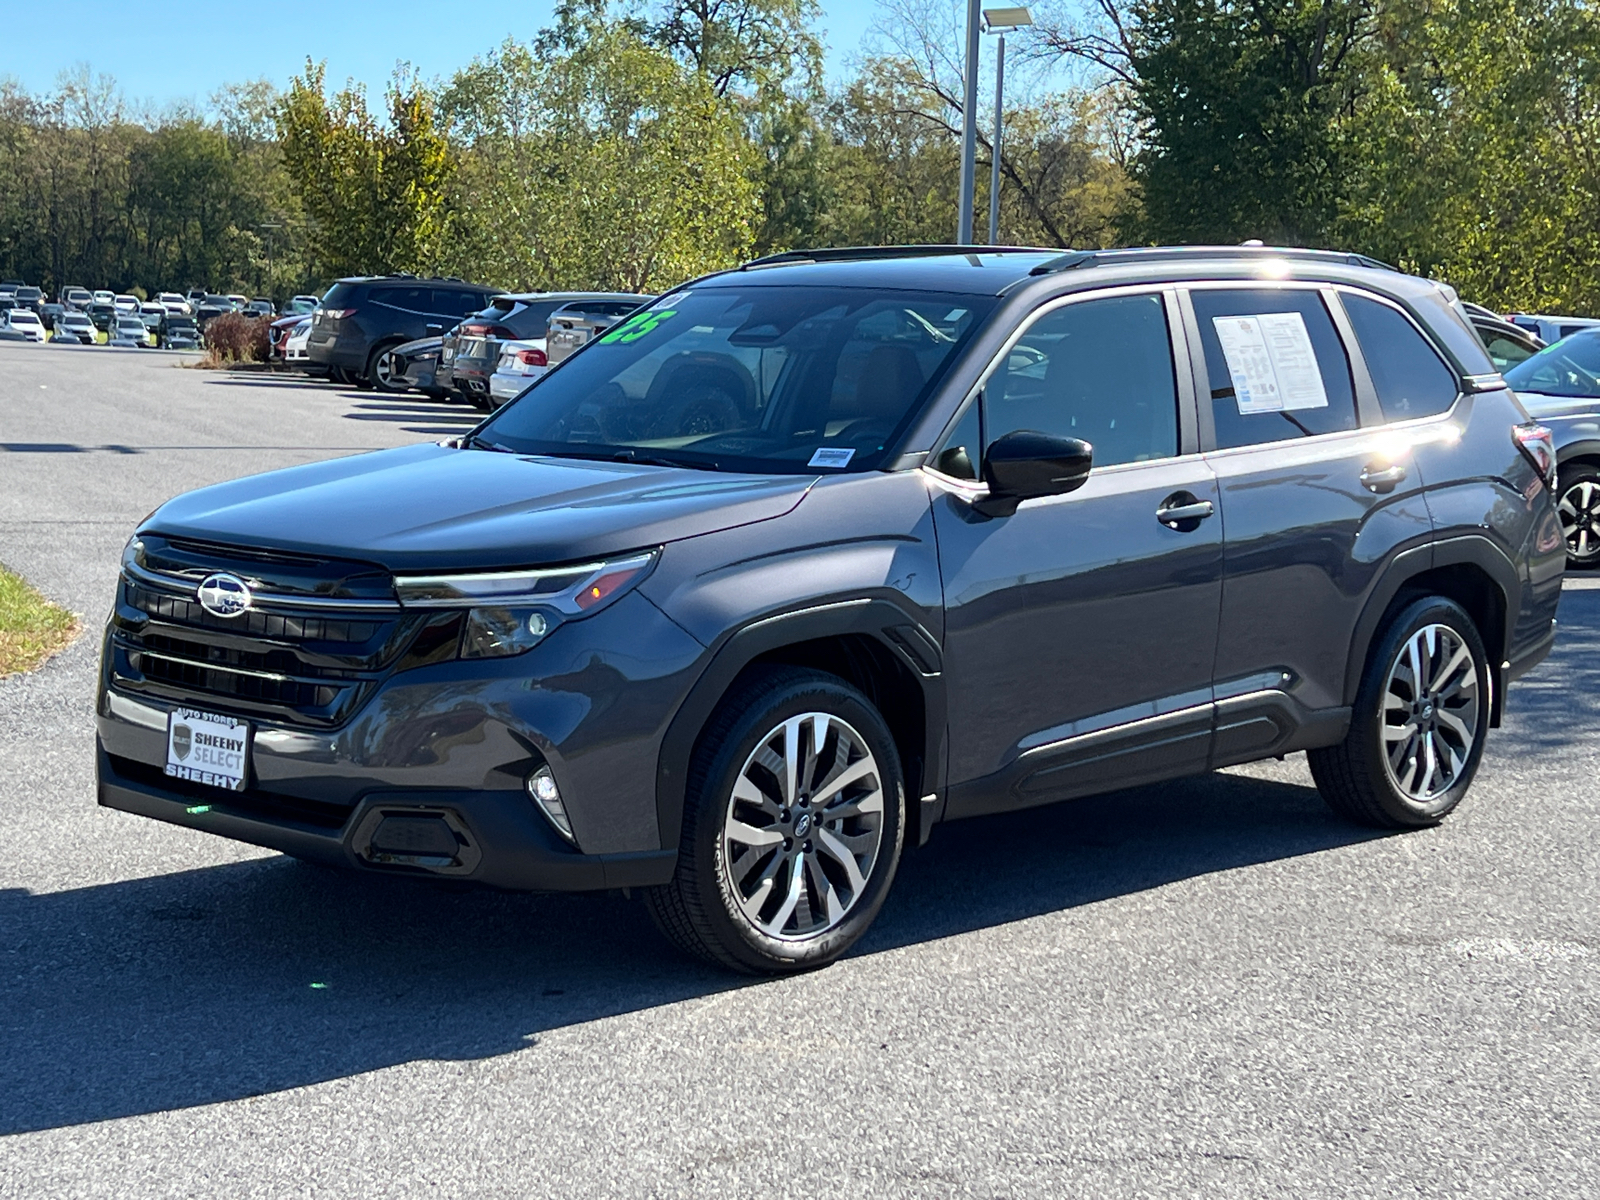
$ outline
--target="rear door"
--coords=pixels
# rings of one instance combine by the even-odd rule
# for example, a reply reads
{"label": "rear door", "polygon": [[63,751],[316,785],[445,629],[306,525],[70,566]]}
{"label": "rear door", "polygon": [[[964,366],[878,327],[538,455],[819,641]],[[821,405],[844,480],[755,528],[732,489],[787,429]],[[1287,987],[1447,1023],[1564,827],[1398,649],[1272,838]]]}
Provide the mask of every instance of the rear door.
{"label": "rear door", "polygon": [[1220,487],[1224,550],[1223,590],[1215,676],[1218,717],[1213,766],[1244,761],[1293,746],[1325,741],[1344,728],[1347,672],[1356,623],[1379,573],[1398,547],[1426,542],[1432,533],[1415,462],[1404,440],[1386,436],[1365,365],[1346,348],[1355,340],[1335,292],[1322,285],[1193,286],[1185,298],[1191,338],[1203,348],[1195,357],[1203,443]]}
{"label": "rear door", "polygon": [[[946,605],[945,669],[949,685],[949,817],[1020,807],[1206,769],[1213,717],[1211,683],[1221,592],[1222,538],[1214,476],[1197,451],[1193,395],[1175,292],[1135,290],[1054,301],[1028,322],[934,456],[929,470]],[[1089,481],[1072,494],[1023,502],[1010,517],[985,517],[972,509],[984,444],[1023,428],[1086,440],[1095,448]],[[1190,516],[1171,519],[1181,505]]]}

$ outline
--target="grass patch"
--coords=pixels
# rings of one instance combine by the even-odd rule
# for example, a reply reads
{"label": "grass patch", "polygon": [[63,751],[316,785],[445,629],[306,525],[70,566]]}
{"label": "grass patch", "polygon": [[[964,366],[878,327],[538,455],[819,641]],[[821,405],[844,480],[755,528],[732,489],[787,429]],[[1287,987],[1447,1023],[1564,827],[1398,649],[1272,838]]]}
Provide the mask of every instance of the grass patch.
{"label": "grass patch", "polygon": [[75,615],[50,602],[17,575],[0,566],[0,677],[33,669],[70,644],[81,630],[80,621]]}

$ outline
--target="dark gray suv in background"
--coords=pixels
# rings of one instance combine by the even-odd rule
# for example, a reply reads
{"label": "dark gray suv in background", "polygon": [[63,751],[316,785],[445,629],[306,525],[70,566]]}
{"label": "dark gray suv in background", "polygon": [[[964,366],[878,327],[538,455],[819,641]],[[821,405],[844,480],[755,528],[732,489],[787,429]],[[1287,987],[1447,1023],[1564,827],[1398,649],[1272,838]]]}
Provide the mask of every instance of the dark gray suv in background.
{"label": "dark gray suv in background", "polygon": [[451,878],[516,889],[641,888],[660,927],[680,946],[737,970],[780,971],[828,963],[861,936],[883,904],[902,854],[941,822],[1038,805],[1302,750],[1328,803],[1353,820],[1395,828],[1436,823],[1463,799],[1512,680],[1549,652],[1564,561],[1550,434],[1530,421],[1445,289],[1348,254],[1240,248],[1071,253],[934,248],[784,254],[686,285],[597,338],[466,437],[298,467],[195,491],[159,508],[130,540],[106,641],[98,706],[100,803],[360,871]]}

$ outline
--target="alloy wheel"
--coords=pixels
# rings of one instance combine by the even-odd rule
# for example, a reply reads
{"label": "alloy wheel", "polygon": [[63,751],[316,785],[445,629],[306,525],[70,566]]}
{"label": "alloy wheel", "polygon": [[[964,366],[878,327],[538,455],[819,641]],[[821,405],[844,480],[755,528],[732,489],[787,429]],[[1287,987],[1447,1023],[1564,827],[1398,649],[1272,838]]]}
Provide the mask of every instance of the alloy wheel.
{"label": "alloy wheel", "polygon": [[1600,557],[1600,482],[1590,479],[1579,479],[1564,490],[1558,502],[1558,513],[1569,557],[1575,560],[1587,562]]}
{"label": "alloy wheel", "polygon": [[394,385],[394,356],[392,350],[384,349],[376,358],[373,365],[373,377],[376,384],[385,391],[392,390]]}
{"label": "alloy wheel", "polygon": [[1386,769],[1393,784],[1413,802],[1432,803],[1461,780],[1480,734],[1479,667],[1469,646],[1451,626],[1436,623],[1423,626],[1405,640],[1389,670],[1382,699],[1381,719]]}
{"label": "alloy wheel", "polygon": [[759,740],[737,776],[726,811],[720,849],[728,885],[741,914],[761,933],[783,941],[814,938],[838,926],[862,897],[879,858],[884,824],[883,778],[877,761],[863,736],[839,716],[810,711],[785,720]]}

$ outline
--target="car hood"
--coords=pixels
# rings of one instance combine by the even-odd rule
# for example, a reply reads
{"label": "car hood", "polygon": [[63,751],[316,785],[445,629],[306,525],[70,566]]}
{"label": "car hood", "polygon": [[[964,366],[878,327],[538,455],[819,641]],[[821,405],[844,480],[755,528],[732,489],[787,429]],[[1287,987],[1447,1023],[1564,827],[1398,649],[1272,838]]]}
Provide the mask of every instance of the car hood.
{"label": "car hood", "polygon": [[1600,398],[1587,398],[1564,396],[1554,396],[1532,391],[1517,390],[1515,395],[1532,418],[1539,420],[1600,413]]}
{"label": "car hood", "polygon": [[557,459],[458,449],[431,443],[305,465],[219,484],[182,495],[162,506],[141,527],[141,531],[234,545],[289,550],[373,562],[392,570],[493,568],[570,562],[645,547],[781,516],[800,503],[816,476],[749,476],[615,462]]}

